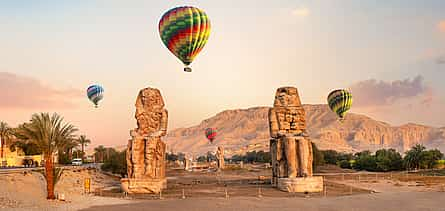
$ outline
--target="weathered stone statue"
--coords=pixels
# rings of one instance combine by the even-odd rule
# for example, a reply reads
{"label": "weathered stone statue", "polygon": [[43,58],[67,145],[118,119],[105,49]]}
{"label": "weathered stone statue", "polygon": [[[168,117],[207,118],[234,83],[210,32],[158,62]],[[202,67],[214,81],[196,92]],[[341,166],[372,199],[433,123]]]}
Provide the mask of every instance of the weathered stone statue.
{"label": "weathered stone statue", "polygon": [[[305,112],[301,104],[297,89],[293,87],[283,87],[277,89],[274,103],[274,107],[269,110],[269,124],[270,134],[272,138],[270,141],[270,149],[272,160],[272,184],[282,190],[292,192],[309,192],[322,191],[323,186],[321,177],[312,177],[312,163],[313,159],[311,142],[308,137],[306,130]],[[321,187],[319,182],[321,178]],[[313,185],[317,187],[308,187]]]}
{"label": "weathered stone statue", "polygon": [[192,169],[192,159],[188,158],[184,158],[184,170],[189,171],[193,170]]}
{"label": "weathered stone statue", "polygon": [[161,141],[161,137],[166,135],[168,115],[167,111],[164,107],[164,103],[159,89],[149,88],[145,88],[140,91],[136,101],[136,110],[135,117],[137,121],[137,128],[130,131],[131,138],[128,142],[127,149],[127,168],[128,178],[121,180],[124,191],[128,193],[159,193],[161,189],[166,188],[165,167],[165,159],[166,145]]}
{"label": "weathered stone statue", "polygon": [[218,166],[218,170],[220,170],[224,169],[225,162],[224,159],[224,148],[222,146],[218,146],[216,154],[217,162]]}

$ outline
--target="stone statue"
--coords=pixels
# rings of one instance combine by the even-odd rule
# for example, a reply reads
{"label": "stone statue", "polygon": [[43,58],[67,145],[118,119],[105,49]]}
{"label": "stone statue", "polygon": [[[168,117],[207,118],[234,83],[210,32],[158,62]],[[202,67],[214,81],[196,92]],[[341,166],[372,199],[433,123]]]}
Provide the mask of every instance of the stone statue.
{"label": "stone statue", "polygon": [[224,159],[224,148],[222,146],[218,146],[216,154],[217,162],[218,166],[218,170],[220,170],[224,169],[225,162]]}
{"label": "stone statue", "polygon": [[159,89],[149,88],[144,88],[139,93],[136,102],[136,108],[135,117],[137,121],[137,128],[130,131],[132,139],[128,141],[127,150],[127,169],[128,179],[122,179],[122,186],[129,193],[156,193],[166,187],[165,168],[165,159],[166,145],[161,141],[161,137],[166,135],[168,119],[168,112],[164,107],[164,103]]}
{"label": "stone statue", "polygon": [[184,158],[184,170],[189,171],[193,170],[192,169],[192,159],[188,158]]}
{"label": "stone statue", "polygon": [[[312,144],[308,137],[306,129],[305,112],[301,104],[297,88],[291,87],[284,87],[277,89],[274,103],[274,107],[269,110],[269,124],[270,134],[272,138],[270,142],[270,149],[272,160],[272,184],[276,186],[280,186],[280,181],[293,182],[297,181],[292,179],[312,177],[313,173],[312,166],[313,157],[312,152]],[[286,187],[279,189],[294,188],[286,184]],[[292,190],[287,191],[297,192],[299,191]]]}

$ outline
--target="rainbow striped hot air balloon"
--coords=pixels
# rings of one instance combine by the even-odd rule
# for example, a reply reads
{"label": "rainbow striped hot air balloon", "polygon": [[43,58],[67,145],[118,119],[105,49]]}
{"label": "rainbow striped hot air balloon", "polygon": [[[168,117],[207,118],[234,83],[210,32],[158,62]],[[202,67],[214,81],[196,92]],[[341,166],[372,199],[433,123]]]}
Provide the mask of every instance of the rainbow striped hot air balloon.
{"label": "rainbow striped hot air balloon", "polygon": [[351,108],[352,104],[352,96],[350,92],[346,90],[342,89],[332,91],[327,98],[328,104],[331,110],[337,114],[339,117],[342,121],[347,111]]}
{"label": "rainbow striped hot air balloon", "polygon": [[204,47],[210,35],[210,21],[205,12],[202,10],[195,7],[187,6],[172,8],[163,15],[159,23],[159,33],[162,41],[169,50],[178,58],[183,62],[185,66],[184,71],[191,72],[191,68],[189,66],[197,55]]}
{"label": "rainbow striped hot air balloon", "polygon": [[99,85],[92,85],[87,88],[87,95],[90,101],[93,102],[96,108],[98,107],[98,102],[102,100],[103,99],[103,95],[104,91],[103,87]]}

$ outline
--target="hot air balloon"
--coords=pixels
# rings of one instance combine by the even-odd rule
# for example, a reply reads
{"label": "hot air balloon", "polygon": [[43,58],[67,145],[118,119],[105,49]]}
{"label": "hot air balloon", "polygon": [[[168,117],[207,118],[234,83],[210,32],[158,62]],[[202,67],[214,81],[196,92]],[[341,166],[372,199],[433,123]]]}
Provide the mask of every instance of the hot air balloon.
{"label": "hot air balloon", "polygon": [[215,128],[206,128],[205,133],[205,135],[207,138],[207,140],[208,138],[211,144],[215,138],[217,134],[217,132]]}
{"label": "hot air balloon", "polygon": [[169,50],[178,58],[182,61],[185,66],[184,71],[191,72],[191,68],[189,66],[197,55],[204,47],[210,35],[210,21],[205,12],[202,10],[195,7],[187,6],[172,8],[164,14],[159,22],[159,33],[162,41]]}
{"label": "hot air balloon", "polygon": [[90,101],[94,103],[95,107],[97,108],[98,106],[99,100],[100,102],[103,98],[104,89],[99,85],[92,85],[87,88],[87,95]]}
{"label": "hot air balloon", "polygon": [[339,117],[342,121],[347,111],[351,108],[352,104],[352,96],[350,92],[346,90],[342,89],[332,91],[327,98],[328,104],[331,110],[337,114]]}

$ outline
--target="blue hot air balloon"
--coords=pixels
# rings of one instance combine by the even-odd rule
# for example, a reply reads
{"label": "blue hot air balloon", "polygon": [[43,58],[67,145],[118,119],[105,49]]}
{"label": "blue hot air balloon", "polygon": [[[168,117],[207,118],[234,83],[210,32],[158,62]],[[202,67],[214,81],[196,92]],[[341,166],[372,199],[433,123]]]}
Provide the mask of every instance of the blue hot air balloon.
{"label": "blue hot air balloon", "polygon": [[104,91],[103,87],[99,85],[92,85],[88,87],[87,91],[87,95],[90,101],[93,102],[96,108],[98,107],[98,103],[103,99],[103,95]]}

